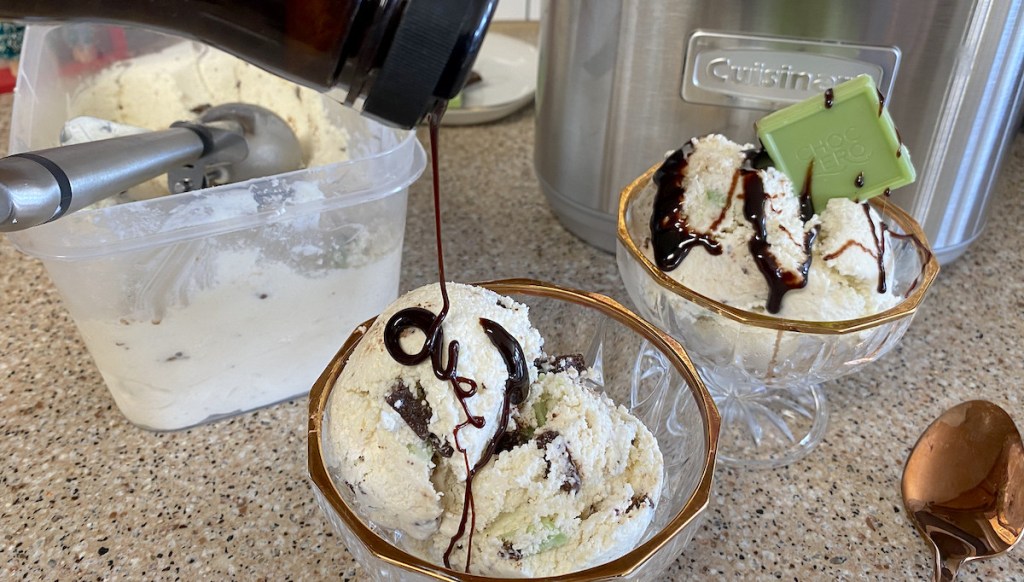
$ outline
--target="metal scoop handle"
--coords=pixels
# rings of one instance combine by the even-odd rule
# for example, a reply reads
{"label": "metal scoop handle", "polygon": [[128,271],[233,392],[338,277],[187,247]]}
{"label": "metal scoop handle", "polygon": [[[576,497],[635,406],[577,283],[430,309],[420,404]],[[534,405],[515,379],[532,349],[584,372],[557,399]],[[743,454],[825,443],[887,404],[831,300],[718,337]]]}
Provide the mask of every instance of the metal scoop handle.
{"label": "metal scoop handle", "polygon": [[51,221],[170,171],[193,163],[216,152],[225,163],[243,159],[249,154],[245,140],[239,133],[213,126],[181,123],[170,129],[12,155],[0,160],[0,232],[17,231]]}

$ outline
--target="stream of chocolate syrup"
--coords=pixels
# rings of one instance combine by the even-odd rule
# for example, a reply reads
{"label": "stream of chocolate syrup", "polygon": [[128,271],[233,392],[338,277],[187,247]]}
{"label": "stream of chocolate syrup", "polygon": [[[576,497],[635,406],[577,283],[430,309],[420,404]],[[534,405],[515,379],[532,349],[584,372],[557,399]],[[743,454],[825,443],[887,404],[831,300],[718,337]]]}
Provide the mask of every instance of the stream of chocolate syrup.
{"label": "stream of chocolate syrup", "polygon": [[[473,494],[473,478],[490,460],[507,430],[513,406],[526,400],[529,389],[529,377],[525,355],[519,342],[497,322],[481,317],[479,323],[506,365],[508,376],[504,389],[502,409],[496,429],[475,465],[470,466],[468,452],[459,442],[459,434],[466,426],[481,429],[487,424],[485,418],[471,414],[467,401],[477,393],[478,386],[476,381],[458,374],[459,343],[456,339],[447,344],[447,366],[443,362],[442,356],[445,350],[443,323],[450,309],[444,266],[438,156],[439,127],[448,103],[443,103],[426,116],[429,124],[437,264],[443,308],[436,314],[422,307],[410,307],[399,311],[390,318],[384,329],[384,343],[391,357],[404,366],[413,366],[430,359],[435,378],[449,383],[467,419],[454,428],[453,435],[456,448],[463,456],[467,473],[461,518],[457,532],[452,536],[443,557],[445,566],[451,568],[451,556],[459,540],[468,533],[465,571],[469,572],[471,560],[472,539],[475,528],[475,512]],[[419,329],[425,336],[424,344],[418,352],[409,355],[401,346],[401,337],[408,329]]]}
{"label": "stream of chocolate syrup", "polygon": [[[765,214],[766,194],[761,176],[755,171],[741,169],[744,189],[744,215],[754,228],[754,234],[748,242],[749,249],[754,260],[769,286],[769,293],[765,308],[771,313],[778,313],[781,309],[782,299],[788,291],[805,287],[807,280],[807,275],[811,261],[811,254],[810,250],[817,233],[816,228],[805,233],[804,248],[807,259],[799,266],[799,274],[781,268],[770,250],[771,245],[767,239],[767,227]],[[813,217],[813,207],[810,203],[813,161],[808,167],[803,189],[800,195],[801,218],[804,223]]]}
{"label": "stream of chocolate syrup", "polygon": [[875,224],[872,219],[870,205],[866,202],[862,204],[876,247],[875,255],[879,274],[877,288],[878,293],[885,293],[887,289],[884,259],[885,245],[885,234],[889,228],[884,221],[879,221],[877,230]]}

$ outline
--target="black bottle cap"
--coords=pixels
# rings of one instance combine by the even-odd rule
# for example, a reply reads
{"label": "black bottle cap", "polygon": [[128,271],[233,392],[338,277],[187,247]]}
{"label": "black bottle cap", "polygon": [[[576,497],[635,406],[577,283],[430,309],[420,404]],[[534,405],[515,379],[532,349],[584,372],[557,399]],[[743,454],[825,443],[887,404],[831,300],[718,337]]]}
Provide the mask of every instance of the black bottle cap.
{"label": "black bottle cap", "polygon": [[412,128],[441,100],[454,96],[464,83],[479,50],[481,40],[492,15],[496,0],[408,0],[388,52],[366,97],[363,107],[364,112],[405,128]]}

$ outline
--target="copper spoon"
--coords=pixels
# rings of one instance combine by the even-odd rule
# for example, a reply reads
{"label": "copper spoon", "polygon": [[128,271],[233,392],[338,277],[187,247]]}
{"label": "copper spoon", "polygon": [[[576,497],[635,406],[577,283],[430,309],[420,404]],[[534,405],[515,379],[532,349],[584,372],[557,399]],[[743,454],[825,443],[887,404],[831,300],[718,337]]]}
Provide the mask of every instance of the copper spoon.
{"label": "copper spoon", "polygon": [[960,566],[967,561],[995,556],[1009,550],[1021,537],[1024,526],[1024,445],[1014,422],[1004,410],[991,402],[976,400],[962,403],[946,411],[925,430],[910,454],[902,477],[902,494],[908,514],[925,540],[931,543],[935,551],[935,581],[954,581]]}

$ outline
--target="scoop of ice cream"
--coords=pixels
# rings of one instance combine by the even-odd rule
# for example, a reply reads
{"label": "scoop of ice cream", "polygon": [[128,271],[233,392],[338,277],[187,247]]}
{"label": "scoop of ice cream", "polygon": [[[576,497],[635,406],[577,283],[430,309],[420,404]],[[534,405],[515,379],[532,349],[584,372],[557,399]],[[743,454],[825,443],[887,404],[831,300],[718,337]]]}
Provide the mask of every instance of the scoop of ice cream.
{"label": "scoop of ice cream", "polygon": [[[442,307],[439,285],[429,285],[405,295],[380,316],[362,338],[335,385],[325,418],[325,453],[336,479],[352,492],[358,511],[374,524],[406,534],[399,537],[405,548],[436,563],[448,562],[454,569],[501,575],[553,575],[583,569],[619,556],[634,548],[650,523],[663,485],[663,459],[654,436],[640,421],[598,391],[580,355],[549,357],[541,351],[543,339],[528,319],[528,307],[479,287],[449,284],[450,309],[443,323],[444,342],[459,341],[457,375],[476,382],[476,393],[460,400],[450,382],[438,379],[430,360],[409,366],[396,361],[385,345],[387,322],[410,307],[437,313]],[[510,375],[507,363],[480,325],[483,318],[497,323],[519,343],[528,366],[529,389],[524,399],[506,408],[505,389]],[[403,352],[414,355],[423,345],[425,335],[416,330],[401,339]],[[472,415],[485,419],[480,427],[464,424]],[[463,522],[467,533],[457,535]]]}
{"label": "scoop of ice cream", "polygon": [[831,200],[819,217],[811,210],[809,193],[794,193],[791,180],[772,167],[756,168],[757,152],[749,145],[739,145],[717,134],[695,139],[684,148],[670,155],[655,177],[657,192],[654,196],[650,240],[643,249],[663,271],[692,290],[727,305],[754,312],[770,312],[784,318],[821,321],[851,319],[888,308],[899,301],[884,284],[892,258],[886,254],[888,234],[876,212],[868,206],[844,198]]}
{"label": "scoop of ice cream", "polygon": [[[480,288],[454,284],[447,286],[451,307],[444,321],[444,338],[459,341],[458,373],[477,382],[477,393],[466,400],[464,410],[450,383],[437,378],[428,360],[412,367],[396,362],[385,346],[384,335],[387,322],[398,312],[410,306],[437,312],[443,307],[439,284],[422,287],[402,297],[380,315],[357,347],[337,384],[325,424],[332,428],[326,443],[328,458],[336,459],[346,485],[352,488],[361,510],[374,522],[423,540],[437,531],[443,510],[442,494],[430,479],[441,468],[465,482],[468,468],[476,464],[496,430],[502,409],[508,371],[500,354],[494,349],[479,322],[481,317],[497,322],[520,343],[527,361],[531,362],[541,356],[541,335],[530,325],[527,307]],[[424,344],[425,335],[413,330],[400,340],[406,353],[417,353]],[[453,432],[466,418],[467,414],[484,419],[483,427],[460,430],[457,444]],[[455,449],[458,444],[465,450],[465,457]]]}
{"label": "scoop of ice cream", "polygon": [[784,314],[795,319],[822,321],[853,319],[880,312],[897,304],[901,298],[892,291],[892,278],[895,260],[891,251],[890,236],[886,225],[877,212],[866,203],[858,203],[846,198],[834,198],[829,200],[825,209],[820,215],[821,226],[813,247],[813,256],[806,288],[787,294]]}
{"label": "scoop of ice cream", "polygon": [[[663,460],[653,434],[622,407],[587,386],[588,372],[571,369],[544,374],[531,386],[530,397],[515,415],[516,429],[508,450],[503,450],[475,480],[474,499],[476,532],[472,539],[471,563],[473,572],[504,576],[536,576],[562,574],[598,565],[632,550],[652,520],[663,482]],[[445,519],[430,553],[441,556],[457,526],[462,502],[459,495],[445,496]],[[452,558],[453,564],[465,564],[467,543],[457,545]]]}

